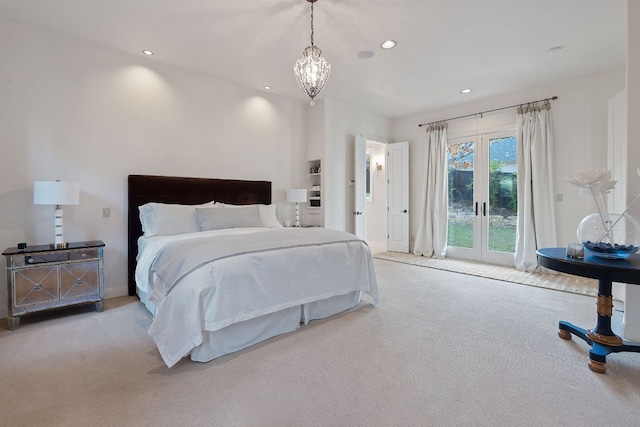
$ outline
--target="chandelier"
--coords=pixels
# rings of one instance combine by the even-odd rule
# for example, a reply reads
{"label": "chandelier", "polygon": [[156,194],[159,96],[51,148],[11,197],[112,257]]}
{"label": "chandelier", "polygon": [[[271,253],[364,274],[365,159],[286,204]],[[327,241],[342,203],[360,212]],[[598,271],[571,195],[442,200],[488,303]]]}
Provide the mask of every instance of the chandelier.
{"label": "chandelier", "polygon": [[307,0],[311,5],[311,45],[304,49],[302,58],[298,59],[294,67],[294,72],[299,85],[311,99],[310,105],[314,105],[313,99],[322,91],[328,79],[331,69],[331,65],[322,58],[322,51],[314,45],[313,4],[318,0]]}

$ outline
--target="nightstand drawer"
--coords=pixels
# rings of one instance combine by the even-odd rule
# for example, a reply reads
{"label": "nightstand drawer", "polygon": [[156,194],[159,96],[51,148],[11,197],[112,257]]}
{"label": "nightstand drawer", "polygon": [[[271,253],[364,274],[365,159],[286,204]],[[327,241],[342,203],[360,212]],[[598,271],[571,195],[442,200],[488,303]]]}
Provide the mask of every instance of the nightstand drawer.
{"label": "nightstand drawer", "polygon": [[11,257],[11,264],[13,265],[8,265],[8,267],[21,267],[38,264],[54,262],[62,262],[68,260],[68,253],[64,252],[60,253],[49,253],[35,254],[20,256],[15,256]]}
{"label": "nightstand drawer", "polygon": [[68,258],[70,261],[90,259],[95,259],[99,258],[99,253],[100,249],[96,248],[89,248],[91,249],[73,251],[68,253]]}
{"label": "nightstand drawer", "polygon": [[69,251],[71,252],[61,251],[63,252],[42,253],[20,256],[13,256],[11,260],[12,264],[8,267],[22,267],[32,265],[47,263],[58,263],[68,261],[73,261],[89,259],[96,259],[100,257],[99,253],[100,249],[96,248],[88,248],[88,249]]}
{"label": "nightstand drawer", "polygon": [[57,265],[28,268],[15,271],[13,279],[15,288],[13,305],[17,307],[43,303],[43,302],[54,301],[58,299],[57,272]]}

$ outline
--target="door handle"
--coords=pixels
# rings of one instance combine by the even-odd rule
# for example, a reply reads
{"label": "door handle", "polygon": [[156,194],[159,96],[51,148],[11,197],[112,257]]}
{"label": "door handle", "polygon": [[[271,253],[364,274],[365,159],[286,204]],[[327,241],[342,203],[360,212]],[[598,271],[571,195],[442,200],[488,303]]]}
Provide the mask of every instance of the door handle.
{"label": "door handle", "polygon": [[475,202],[475,216],[479,215],[478,214],[478,202]]}
{"label": "door handle", "polygon": [[362,213],[363,212],[355,211],[352,213],[355,215],[361,215]]}
{"label": "door handle", "polygon": [[402,211],[402,213],[406,213],[409,211],[407,210],[406,209]]}
{"label": "door handle", "polygon": [[486,216],[486,202],[483,202],[483,216]]}

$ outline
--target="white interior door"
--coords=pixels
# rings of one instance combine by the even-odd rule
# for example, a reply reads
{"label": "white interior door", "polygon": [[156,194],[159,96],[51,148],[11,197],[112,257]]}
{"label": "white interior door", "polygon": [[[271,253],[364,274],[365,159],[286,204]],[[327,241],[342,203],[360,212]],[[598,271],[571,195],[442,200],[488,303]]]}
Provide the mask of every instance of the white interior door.
{"label": "white interior door", "polygon": [[409,253],[409,147],[408,142],[392,143],[387,145],[388,209],[388,235],[387,248],[392,251]]}
{"label": "white interior door", "polygon": [[353,214],[354,218],[354,234],[359,238],[365,240],[366,236],[365,219],[364,210],[365,212],[365,196],[366,174],[365,164],[366,160],[366,139],[360,135],[356,135],[354,147],[354,184],[355,188],[354,195],[354,210]]}

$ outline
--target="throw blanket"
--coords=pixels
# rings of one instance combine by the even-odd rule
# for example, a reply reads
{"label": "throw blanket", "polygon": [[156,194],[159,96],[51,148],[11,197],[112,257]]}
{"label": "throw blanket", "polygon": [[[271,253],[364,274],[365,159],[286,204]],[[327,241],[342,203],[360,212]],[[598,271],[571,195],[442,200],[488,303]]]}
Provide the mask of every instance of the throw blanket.
{"label": "throw blanket", "polygon": [[234,234],[217,236],[213,238],[205,236],[203,238],[176,242],[159,253],[151,265],[150,273],[156,275],[154,289],[166,296],[183,279],[192,272],[210,263],[227,258],[263,252],[271,252],[286,249],[335,244],[345,242],[357,242],[367,245],[355,236],[344,232],[319,228],[302,229],[298,228],[285,228],[247,234]]}
{"label": "throw blanket", "polygon": [[184,240],[178,239],[175,243],[162,245],[151,261],[150,275],[154,276],[151,300],[157,305],[157,318],[178,300],[181,307],[198,303],[184,299],[200,298],[200,304],[204,306],[204,325],[206,330],[214,331],[235,323],[295,306],[359,290],[370,295],[375,305],[379,300],[373,259],[366,243],[348,233],[320,228],[284,228],[247,233],[212,235]]}

